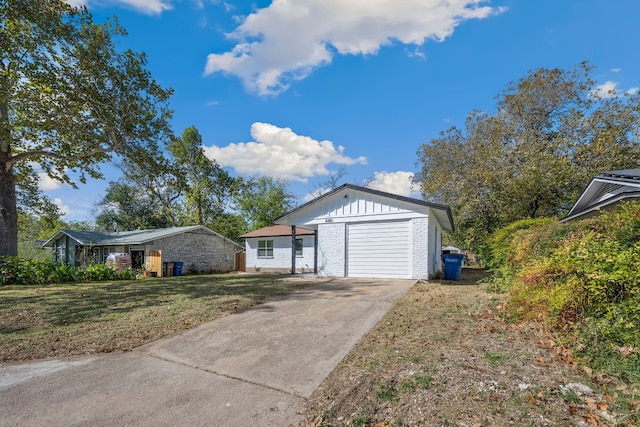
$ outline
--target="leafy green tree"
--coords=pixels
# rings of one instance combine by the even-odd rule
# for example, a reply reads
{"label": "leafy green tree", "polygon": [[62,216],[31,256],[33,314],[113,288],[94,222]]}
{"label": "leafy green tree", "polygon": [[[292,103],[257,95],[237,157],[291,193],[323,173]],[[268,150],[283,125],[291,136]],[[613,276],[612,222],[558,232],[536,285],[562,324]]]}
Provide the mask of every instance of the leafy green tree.
{"label": "leafy green tree", "polygon": [[225,212],[215,218],[212,222],[208,224],[209,228],[230,239],[237,242],[240,242],[239,236],[249,231],[249,226],[243,216],[236,213]]}
{"label": "leafy green tree", "polygon": [[196,127],[192,126],[184,130],[181,137],[174,138],[167,146],[172,156],[176,174],[181,177],[184,187],[184,195],[182,203],[182,217],[184,223],[189,224],[210,225],[225,212],[233,194],[238,186],[238,182],[219,166],[215,160],[210,160],[205,156],[201,136]]}
{"label": "leafy green tree", "polygon": [[170,217],[166,215],[164,209],[145,192],[135,185],[122,181],[110,182],[107,192],[98,205],[100,213],[95,220],[99,229],[111,231],[127,231],[141,229],[163,228],[177,225]]}
{"label": "leafy green tree", "polygon": [[0,3],[0,255],[17,255],[18,193],[22,188],[33,187],[36,178],[34,163],[52,178],[76,186],[70,174],[77,173],[79,182],[85,183],[87,176],[101,178],[100,164],[111,159],[113,152],[136,163],[159,151],[157,142],[170,133],[168,122],[171,113],[166,105],[171,92],[157,84],[145,67],[147,62],[145,55],[128,50],[118,51],[114,38],[126,35],[116,20],[97,25],[86,8],[74,8],[61,0],[7,0]]}
{"label": "leafy green tree", "polygon": [[475,247],[497,228],[519,219],[564,215],[593,176],[601,171],[637,167],[640,160],[640,142],[636,127],[639,121],[638,94],[610,94],[600,98],[595,90],[595,82],[591,77],[592,68],[585,61],[569,70],[541,68],[533,71],[523,78],[509,85],[497,99],[497,111],[493,114],[481,111],[473,111],[467,119],[464,130],[453,127],[441,133],[439,137],[420,147],[418,152],[420,171],[416,178],[420,183],[425,198],[449,204],[453,210],[457,231],[452,239],[458,244]]}
{"label": "leafy green tree", "polygon": [[48,239],[61,229],[84,230],[94,230],[94,224],[83,221],[74,221],[68,222],[62,219],[65,214],[60,208],[49,200],[45,199],[36,204],[37,208],[32,208],[28,210],[20,209],[18,216],[18,255],[23,258],[50,260],[51,256],[50,252],[43,250],[38,243],[38,240],[44,240]]}
{"label": "leafy green tree", "polygon": [[275,219],[289,211],[293,206],[295,198],[288,190],[286,182],[267,177],[260,177],[246,182],[236,199],[237,208],[247,221],[251,230],[253,230],[272,225]]}

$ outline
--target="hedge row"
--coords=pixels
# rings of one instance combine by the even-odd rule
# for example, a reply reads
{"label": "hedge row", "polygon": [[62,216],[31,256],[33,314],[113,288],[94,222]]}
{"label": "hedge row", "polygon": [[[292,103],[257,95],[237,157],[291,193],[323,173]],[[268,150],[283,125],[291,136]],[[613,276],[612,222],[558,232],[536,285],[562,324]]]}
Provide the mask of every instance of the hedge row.
{"label": "hedge row", "polygon": [[84,269],[72,267],[67,265],[45,261],[27,259],[16,257],[2,257],[0,260],[0,286],[13,285],[41,285],[53,283],[82,282],[119,280],[128,280],[135,279],[137,273],[130,269],[119,271],[103,264],[93,264]]}

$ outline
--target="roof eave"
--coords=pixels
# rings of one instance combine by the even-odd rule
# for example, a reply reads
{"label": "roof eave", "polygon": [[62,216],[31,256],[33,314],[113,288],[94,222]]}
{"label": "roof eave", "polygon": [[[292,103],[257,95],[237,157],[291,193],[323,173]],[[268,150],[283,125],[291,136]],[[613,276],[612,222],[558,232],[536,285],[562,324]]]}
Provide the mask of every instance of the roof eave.
{"label": "roof eave", "polygon": [[59,230],[59,231],[55,233],[52,237],[46,240],[41,246],[43,248],[51,246],[53,246],[53,243],[61,237],[65,235],[69,237],[79,243],[83,245],[85,244],[85,243],[72,236],[65,231],[67,230]]}
{"label": "roof eave", "polygon": [[583,210],[573,213],[569,212],[567,216],[559,221],[559,223],[563,223],[578,219],[585,217],[594,212],[603,209],[607,208],[626,199],[640,198],[640,191],[636,192],[630,193],[622,193],[618,195],[595,205],[590,206]]}
{"label": "roof eave", "polygon": [[449,227],[442,226],[449,231],[453,232],[455,229],[452,214],[449,206],[443,205],[422,200],[394,194],[352,184],[344,184],[294,209],[275,219],[273,223],[278,223],[282,224],[282,221],[296,213],[313,205],[345,189],[351,189],[397,200],[413,204],[440,210],[446,212],[449,223]]}

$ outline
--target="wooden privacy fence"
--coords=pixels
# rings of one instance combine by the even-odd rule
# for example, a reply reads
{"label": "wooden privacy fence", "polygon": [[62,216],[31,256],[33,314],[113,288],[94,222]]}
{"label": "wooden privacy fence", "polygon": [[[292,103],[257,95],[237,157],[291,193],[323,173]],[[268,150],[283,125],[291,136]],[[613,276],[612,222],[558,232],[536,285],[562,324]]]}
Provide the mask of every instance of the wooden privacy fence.
{"label": "wooden privacy fence", "polygon": [[235,270],[238,271],[242,271],[242,272],[246,271],[246,253],[242,252],[237,252],[235,255]]}
{"label": "wooden privacy fence", "polygon": [[158,277],[162,277],[162,256],[161,251],[157,250],[149,250],[148,268],[150,272],[156,272]]}

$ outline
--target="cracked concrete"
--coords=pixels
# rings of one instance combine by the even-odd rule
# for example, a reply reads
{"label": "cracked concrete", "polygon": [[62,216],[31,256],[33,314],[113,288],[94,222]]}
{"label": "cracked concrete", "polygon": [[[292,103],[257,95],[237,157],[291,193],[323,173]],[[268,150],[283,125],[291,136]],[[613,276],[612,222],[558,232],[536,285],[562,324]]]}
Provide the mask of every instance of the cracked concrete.
{"label": "cracked concrete", "polygon": [[85,356],[66,359],[0,366],[0,410],[3,426],[70,426],[145,425],[287,426],[301,421],[306,400],[363,335],[377,323],[398,298],[405,294],[415,281],[408,280],[335,279],[306,289],[235,314],[226,316],[179,335],[142,346],[128,353]]}

